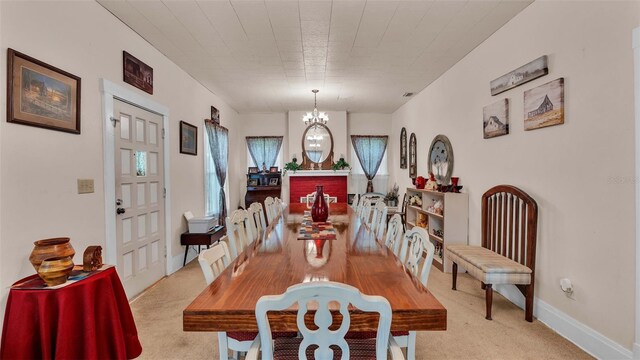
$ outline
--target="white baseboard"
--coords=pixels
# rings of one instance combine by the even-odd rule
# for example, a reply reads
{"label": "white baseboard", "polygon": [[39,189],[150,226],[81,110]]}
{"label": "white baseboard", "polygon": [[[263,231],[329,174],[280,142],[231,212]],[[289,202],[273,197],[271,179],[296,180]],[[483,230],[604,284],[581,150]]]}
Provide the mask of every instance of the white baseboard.
{"label": "white baseboard", "polygon": [[[635,359],[639,359],[640,351],[640,344],[635,344],[633,352],[589,327],[583,324],[547,303],[537,298],[534,298],[534,316],[540,321],[591,355],[598,359],[615,360],[621,359],[630,360],[634,359],[635,352]],[[494,285],[496,291],[521,308],[524,308],[524,298],[520,292],[515,286],[503,285]]]}
{"label": "white baseboard", "polygon": [[640,360],[640,343],[634,343],[633,348],[633,359],[636,360]]}
{"label": "white baseboard", "polygon": [[[169,272],[170,271],[168,275],[172,274],[183,267],[184,256],[184,252],[179,255],[173,256],[171,260],[170,268]],[[190,247],[189,250],[186,263],[188,263],[194,259],[198,256],[198,254],[195,247]]]}

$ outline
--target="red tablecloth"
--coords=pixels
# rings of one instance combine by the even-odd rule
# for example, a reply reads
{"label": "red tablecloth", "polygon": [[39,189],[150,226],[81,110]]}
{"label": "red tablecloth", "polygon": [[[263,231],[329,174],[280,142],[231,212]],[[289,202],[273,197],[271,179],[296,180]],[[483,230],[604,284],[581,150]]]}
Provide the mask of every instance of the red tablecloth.
{"label": "red tablecloth", "polygon": [[11,289],[6,306],[0,352],[0,359],[130,359],[139,356],[142,350],[137,334],[135,323],[122,285],[113,267],[68,286],[53,290],[33,290]]}

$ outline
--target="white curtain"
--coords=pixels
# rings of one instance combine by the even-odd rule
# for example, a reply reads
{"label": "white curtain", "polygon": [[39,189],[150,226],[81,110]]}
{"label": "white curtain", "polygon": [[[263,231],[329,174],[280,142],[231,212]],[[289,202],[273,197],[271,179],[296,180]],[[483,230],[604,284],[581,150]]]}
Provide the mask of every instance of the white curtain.
{"label": "white curtain", "polygon": [[[207,133],[211,157],[213,161],[217,183],[209,186],[215,186],[209,194],[218,192],[217,207],[208,204],[206,208],[210,207],[215,210],[212,214],[220,219],[224,219],[227,213],[226,204],[225,184],[226,180],[228,163],[228,130],[210,120],[205,120],[205,128]],[[213,198],[206,200],[215,200]]]}
{"label": "white curtain", "polygon": [[262,168],[263,163],[267,169],[275,165],[279,151],[284,137],[279,137],[246,137],[247,145],[250,154],[253,161],[257,167]]}

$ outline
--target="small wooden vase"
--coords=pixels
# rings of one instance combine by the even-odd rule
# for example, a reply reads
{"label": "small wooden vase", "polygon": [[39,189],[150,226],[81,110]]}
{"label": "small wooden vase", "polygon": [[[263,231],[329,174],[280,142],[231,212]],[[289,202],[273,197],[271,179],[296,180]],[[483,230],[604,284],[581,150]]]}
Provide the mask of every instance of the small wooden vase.
{"label": "small wooden vase", "polygon": [[62,237],[58,238],[53,238],[35,241],[34,244],[34,248],[31,253],[29,260],[37,272],[38,272],[40,265],[45,259],[57,257],[63,257],[68,256],[72,258],[75,254],[75,251],[70,243],[70,238],[66,237]]}
{"label": "small wooden vase", "polygon": [[63,257],[56,257],[43,260],[39,267],[38,274],[48,286],[53,286],[65,283],[74,266],[73,259],[69,256],[65,256]]}

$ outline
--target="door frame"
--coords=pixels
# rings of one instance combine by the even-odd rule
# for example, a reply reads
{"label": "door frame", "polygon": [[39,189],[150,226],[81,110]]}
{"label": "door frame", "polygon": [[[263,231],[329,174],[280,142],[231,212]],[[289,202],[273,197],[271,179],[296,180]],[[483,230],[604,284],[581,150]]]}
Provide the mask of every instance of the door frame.
{"label": "door frame", "polygon": [[640,26],[632,30],[632,45],[634,64],[634,92],[635,114],[635,190],[635,207],[636,215],[635,228],[636,232],[635,237],[636,252],[635,267],[635,331],[633,350],[633,359],[640,359]]}
{"label": "door frame", "polygon": [[163,134],[162,138],[164,157],[164,169],[163,173],[165,194],[164,200],[165,252],[165,275],[173,272],[171,264],[172,255],[171,238],[171,213],[170,158],[167,152],[169,148],[169,108],[129,89],[125,88],[106,79],[100,78],[100,89],[102,100],[103,141],[104,175],[105,217],[105,263],[117,264],[116,237],[115,173],[115,134],[112,122],[114,103],[116,99],[162,116],[163,125]]}

